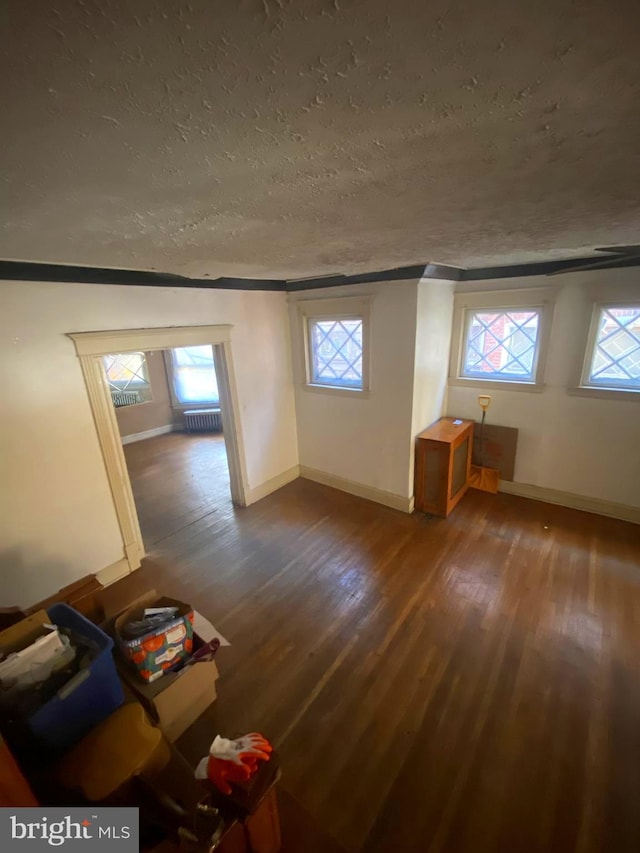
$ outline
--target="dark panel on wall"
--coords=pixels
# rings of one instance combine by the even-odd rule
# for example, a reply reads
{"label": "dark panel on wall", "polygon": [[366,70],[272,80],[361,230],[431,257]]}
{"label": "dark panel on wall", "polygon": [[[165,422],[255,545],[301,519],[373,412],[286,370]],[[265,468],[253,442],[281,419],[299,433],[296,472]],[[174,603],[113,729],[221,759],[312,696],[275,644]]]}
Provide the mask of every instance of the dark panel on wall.
{"label": "dark panel on wall", "polygon": [[500,472],[500,479],[509,481],[513,481],[518,437],[518,429],[485,423],[483,431],[483,445],[481,451],[480,442],[480,424],[476,421],[474,429],[474,438],[472,464],[479,466],[496,469]]}

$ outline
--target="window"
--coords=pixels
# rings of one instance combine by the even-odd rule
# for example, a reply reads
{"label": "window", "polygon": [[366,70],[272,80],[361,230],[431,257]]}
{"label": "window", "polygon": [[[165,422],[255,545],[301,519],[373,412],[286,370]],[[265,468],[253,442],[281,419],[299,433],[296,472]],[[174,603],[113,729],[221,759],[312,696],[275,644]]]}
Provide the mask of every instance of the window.
{"label": "window", "polygon": [[151,400],[151,390],[145,354],[141,352],[133,352],[129,353],[110,354],[103,357],[103,363],[108,384],[114,405],[118,407],[146,402]]}
{"label": "window", "polygon": [[299,348],[300,359],[295,361],[296,378],[300,381],[304,389],[310,392],[367,398],[369,391],[369,341],[371,296],[356,297],[334,297],[319,299],[301,299],[294,304],[299,323],[296,327],[296,344]]}
{"label": "window", "polygon": [[582,386],[626,391],[640,391],[640,304],[633,305],[598,305],[595,310],[594,319],[583,377]]}
{"label": "window", "polygon": [[540,309],[523,309],[494,311],[467,311],[467,320],[464,354],[460,376],[467,378],[488,379],[501,381],[522,382],[534,382],[538,350],[538,343],[540,323]]}
{"label": "window", "polygon": [[175,403],[179,405],[190,406],[219,405],[219,395],[214,363],[212,346],[205,345],[171,349],[170,354],[170,365]]}
{"label": "window", "polygon": [[498,289],[491,291],[463,291],[455,294],[449,384],[463,386],[526,391],[541,391],[543,387],[544,367],[549,340],[555,299],[555,289],[544,285],[516,290]]}
{"label": "window", "polygon": [[313,384],[362,390],[363,386],[363,319],[355,317],[340,319],[309,319],[309,336],[311,368],[310,373],[310,380]]}

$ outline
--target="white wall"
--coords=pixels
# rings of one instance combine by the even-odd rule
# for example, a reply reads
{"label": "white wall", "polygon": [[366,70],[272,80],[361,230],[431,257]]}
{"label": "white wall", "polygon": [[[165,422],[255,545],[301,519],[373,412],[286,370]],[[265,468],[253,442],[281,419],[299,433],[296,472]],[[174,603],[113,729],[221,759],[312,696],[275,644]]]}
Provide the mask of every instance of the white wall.
{"label": "white wall", "polygon": [[298,464],[287,311],[285,294],[90,285],[9,282],[0,284],[0,368],[2,372],[3,412],[0,424],[1,478],[0,529],[0,605],[27,605],[48,596],[74,580],[115,563],[123,557],[122,542],[80,366],[68,332],[179,325],[232,324],[232,345],[249,488],[255,488]]}
{"label": "white wall", "polygon": [[[482,290],[555,285],[557,293],[543,392],[490,390],[492,401],[488,416],[488,422],[518,428],[519,434],[514,482],[547,488],[640,508],[640,402],[635,395],[627,400],[572,395],[566,390],[576,383],[579,366],[582,362],[593,301],[640,300],[640,271],[631,269],[575,273],[549,278],[534,277],[474,283],[473,290]],[[450,386],[448,397],[448,415],[478,419],[477,388]]]}
{"label": "white wall", "polygon": [[[410,497],[410,461],[411,425],[417,284],[415,280],[306,291],[289,295],[292,336],[300,465],[404,499]],[[361,399],[336,393],[324,393],[304,388],[304,358],[301,336],[302,324],[296,307],[300,300],[372,295],[371,322],[371,385],[369,397]]]}
{"label": "white wall", "polygon": [[411,433],[409,487],[412,494],[415,456],[415,436],[444,415],[446,407],[452,320],[454,300],[454,282],[424,279],[418,283],[417,300],[413,403]]}
{"label": "white wall", "polygon": [[119,433],[122,438],[136,435],[160,428],[172,428],[174,424],[182,426],[183,420],[180,413],[173,409],[163,351],[144,352],[148,373],[150,397],[146,402],[136,404],[116,407],[115,412]]}

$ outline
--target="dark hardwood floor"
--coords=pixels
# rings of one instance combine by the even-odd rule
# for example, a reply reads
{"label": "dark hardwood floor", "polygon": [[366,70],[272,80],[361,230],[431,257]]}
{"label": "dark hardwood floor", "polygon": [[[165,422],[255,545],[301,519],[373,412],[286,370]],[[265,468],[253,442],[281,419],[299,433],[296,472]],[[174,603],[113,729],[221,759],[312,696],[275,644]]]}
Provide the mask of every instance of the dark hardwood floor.
{"label": "dark hardwood floor", "polygon": [[[156,526],[151,507],[165,499],[163,528],[170,529],[171,498],[176,505],[176,533],[157,540],[141,569],[111,589],[124,599],[150,586],[193,602],[233,643],[219,652],[218,702],[181,739],[180,746],[192,761],[203,755],[213,735],[262,730],[280,750],[286,851],[421,851],[511,851],[618,852],[640,850],[640,527],[511,496],[470,492],[447,520],[409,516],[301,479],[247,509],[215,508],[184,526],[179,479],[156,476],[153,494],[134,480],[147,542]],[[178,453],[190,458],[186,443],[172,442]]]}
{"label": "dark hardwood floor", "polygon": [[218,433],[192,434],[170,433],[123,446],[146,550],[173,533],[214,511],[228,511],[232,510],[227,459],[223,436]]}

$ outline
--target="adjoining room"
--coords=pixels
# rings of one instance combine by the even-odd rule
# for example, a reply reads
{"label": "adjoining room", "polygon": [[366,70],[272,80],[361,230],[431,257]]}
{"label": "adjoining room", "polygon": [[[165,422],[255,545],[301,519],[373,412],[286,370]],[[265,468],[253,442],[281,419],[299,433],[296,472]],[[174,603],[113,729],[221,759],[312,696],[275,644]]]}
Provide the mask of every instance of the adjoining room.
{"label": "adjoining room", "polygon": [[114,405],[144,542],[148,551],[162,540],[212,511],[229,511],[231,507],[228,466],[222,427],[222,416],[212,346],[196,346],[153,351],[111,354],[104,357],[104,369]]}

